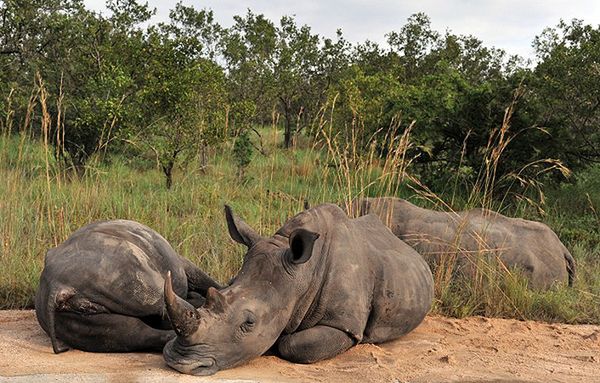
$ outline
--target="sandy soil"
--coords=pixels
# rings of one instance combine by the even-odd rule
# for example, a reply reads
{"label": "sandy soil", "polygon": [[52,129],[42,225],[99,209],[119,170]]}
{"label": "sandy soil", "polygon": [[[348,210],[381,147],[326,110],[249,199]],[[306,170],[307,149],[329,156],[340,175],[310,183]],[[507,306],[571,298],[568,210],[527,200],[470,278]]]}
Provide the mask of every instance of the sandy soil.
{"label": "sandy soil", "polygon": [[577,382],[600,382],[600,326],[584,325],[577,326],[476,317],[460,320],[435,316],[427,317],[423,324],[410,334],[398,340],[379,345],[360,345],[333,359],[310,365],[299,365],[290,363],[273,356],[260,357],[243,366],[220,372],[211,377],[203,378],[182,375],[167,368],[160,354],[133,353],[129,354],[94,354],[74,350],[58,355],[53,354],[49,340],[38,325],[33,311],[0,311],[0,382],[136,382],[160,382],[164,381],[187,382],[352,382]]}

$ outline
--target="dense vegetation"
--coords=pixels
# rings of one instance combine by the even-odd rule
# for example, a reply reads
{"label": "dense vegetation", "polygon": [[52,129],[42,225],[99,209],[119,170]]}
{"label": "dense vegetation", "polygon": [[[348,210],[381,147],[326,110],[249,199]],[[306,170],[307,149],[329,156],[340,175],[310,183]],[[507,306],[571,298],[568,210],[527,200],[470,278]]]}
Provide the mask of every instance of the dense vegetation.
{"label": "dense vegetation", "polygon": [[163,234],[177,250],[223,281],[238,271],[241,250],[228,240],[220,208],[227,201],[264,233],[269,233],[302,207],[302,202],[346,201],[361,195],[398,195],[429,207],[448,209],[482,206],[546,222],[559,233],[578,261],[580,273],[574,289],[558,288],[546,293],[529,292],[518,275],[500,273],[491,264],[481,268],[481,279],[451,283],[437,272],[436,311],[451,315],[481,314],[568,321],[600,323],[600,236],[598,166],[594,165],[600,158],[600,29],[575,20],[542,31],[533,43],[537,56],[533,64],[486,46],[475,37],[432,31],[427,15],[413,14],[399,30],[389,32],[384,47],[371,42],[350,44],[340,30],[335,38],[324,38],[287,16],[276,22],[250,11],[235,18],[231,28],[219,26],[211,11],[176,4],[167,23],[147,25],[154,11],[134,0],[108,1],[109,14],[92,13],[78,0],[6,0],[0,4],[0,177],[6,181],[0,184],[0,308],[30,306],[46,249],[64,240],[75,229],[95,219],[126,218],[142,221]]}

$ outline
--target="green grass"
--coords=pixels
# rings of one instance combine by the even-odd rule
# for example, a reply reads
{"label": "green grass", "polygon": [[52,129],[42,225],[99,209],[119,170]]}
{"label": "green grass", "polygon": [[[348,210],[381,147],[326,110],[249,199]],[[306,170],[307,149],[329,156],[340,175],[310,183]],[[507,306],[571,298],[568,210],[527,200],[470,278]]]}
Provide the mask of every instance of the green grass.
{"label": "green grass", "polygon": [[[244,181],[237,180],[230,144],[225,144],[213,152],[207,172],[200,172],[193,163],[176,170],[173,188],[166,191],[161,172],[154,168],[132,165],[153,162],[114,156],[109,164],[92,161],[84,178],[72,177],[60,169],[41,143],[26,137],[0,137],[0,245],[0,309],[31,307],[46,250],[65,240],[75,229],[95,220],[121,218],[139,221],[161,233],[179,253],[191,260],[220,281],[227,281],[240,267],[244,249],[230,240],[223,215],[223,204],[230,204],[236,213],[264,235],[270,235],[288,218],[301,210],[305,199],[313,205],[323,202],[344,201],[359,195],[397,195],[418,204],[432,206],[424,197],[428,195],[417,184],[408,182],[402,166],[363,156],[360,160],[343,149],[343,145],[326,139],[316,146],[303,138],[293,151],[279,148],[280,136],[273,129],[264,129],[262,133],[267,155],[255,153]],[[482,315],[574,323],[600,323],[600,222],[596,213],[600,205],[600,167],[581,174],[579,183],[550,190],[547,194],[546,215],[542,216],[535,209],[517,209],[515,214],[546,222],[559,234],[578,262],[578,275],[574,288],[560,287],[544,293],[530,291],[518,273],[507,273],[492,265],[483,265],[478,278],[449,280],[437,285],[434,312],[454,316]],[[471,196],[453,196],[449,193],[440,197],[457,209],[473,205]],[[437,280],[443,280],[444,270],[435,270]]]}

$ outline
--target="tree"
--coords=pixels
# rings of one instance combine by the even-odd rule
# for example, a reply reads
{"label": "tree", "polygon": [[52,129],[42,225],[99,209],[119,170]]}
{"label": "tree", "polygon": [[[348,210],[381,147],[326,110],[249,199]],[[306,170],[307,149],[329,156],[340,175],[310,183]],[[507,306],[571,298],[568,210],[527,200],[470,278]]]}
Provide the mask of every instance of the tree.
{"label": "tree", "polygon": [[[275,25],[263,15],[257,15],[249,10],[245,16],[234,16],[235,25],[223,31],[222,39],[220,44],[227,74],[227,83],[229,102],[234,110],[241,108],[247,111],[250,103],[254,105],[250,108],[255,111],[250,120],[260,123],[270,122],[273,116],[275,85],[273,81],[273,76],[277,33]],[[230,122],[234,127],[233,131],[238,132],[241,128],[235,128],[236,124],[243,125],[246,121],[239,121],[235,118],[240,115],[233,114]],[[244,105],[235,107],[237,104]]]}
{"label": "tree", "polygon": [[[59,45],[63,38],[68,37],[70,20],[73,14],[80,12],[82,4],[78,1],[52,1],[26,0],[22,1],[9,0],[0,2],[0,89],[1,93],[0,106],[10,93],[12,111],[6,117],[11,117],[11,121],[7,121],[8,125],[23,128],[32,90],[32,85],[35,81],[36,73],[42,70],[48,60],[47,58]],[[31,129],[36,132],[40,129]]]}
{"label": "tree", "polygon": [[562,21],[556,27],[547,29],[535,39],[534,46],[539,63],[535,68],[532,85],[535,90],[536,101],[541,111],[540,125],[545,127],[549,134],[544,143],[562,157],[571,168],[586,166],[591,163],[600,161],[600,89],[598,85],[600,81],[600,27],[594,28],[590,25],[584,25],[581,20],[573,20],[569,23]]}
{"label": "tree", "polygon": [[[336,100],[333,127],[343,134],[351,129],[353,141],[365,149],[375,141],[379,143],[379,154],[385,157],[387,145],[381,145],[391,132],[403,134],[404,128],[414,122],[411,137],[412,144],[408,154],[422,180],[432,187],[444,187],[449,179],[460,173],[466,183],[472,185],[476,181],[481,169],[485,168],[490,144],[496,145],[507,107],[511,106],[511,119],[505,126],[506,130],[502,159],[495,169],[497,178],[508,177],[512,174],[533,174],[540,169],[529,165],[536,162],[540,164],[547,158],[556,158],[552,152],[540,147],[545,135],[536,123],[538,108],[532,102],[532,92],[527,81],[529,72],[518,69],[518,61],[507,57],[503,51],[485,47],[481,41],[471,36],[457,36],[448,31],[443,35],[431,30],[429,18],[421,13],[410,17],[407,23],[400,31],[388,34],[389,50],[384,49],[373,43],[368,42],[356,46],[349,69],[341,75],[335,85],[333,95]],[[517,88],[519,97],[513,102]]]}
{"label": "tree", "polygon": [[300,118],[309,105],[309,94],[317,73],[317,62],[319,54],[319,36],[312,34],[308,26],[298,27],[293,19],[289,17],[283,17],[279,23],[276,53],[276,62],[274,70],[275,86],[278,101],[284,117],[284,147],[289,148],[292,142],[292,138],[295,133],[295,120]]}
{"label": "tree", "polygon": [[239,181],[244,181],[245,177],[245,171],[251,161],[253,149],[252,144],[250,140],[249,134],[247,129],[244,129],[236,138],[234,142],[233,151],[233,155],[237,168],[237,177]]}
{"label": "tree", "polygon": [[[298,26],[292,17],[283,17],[277,26],[262,15],[256,15],[249,10],[244,17],[236,16],[234,25],[224,32],[222,46],[227,67],[230,102],[233,110],[239,110],[241,104],[246,111],[249,102],[255,105],[255,122],[262,123],[274,118],[273,114],[277,112],[284,116],[284,146],[289,148],[295,133],[303,129],[314,116],[326,98],[326,93],[337,74],[343,71],[348,62],[347,53],[349,45],[339,32],[336,40],[326,39],[322,41],[318,35],[312,33],[308,26]],[[232,113],[234,124],[238,123],[235,118],[242,115]]]}
{"label": "tree", "polygon": [[[3,61],[3,77],[13,82],[13,86],[22,92],[27,91],[36,72],[43,78],[51,97],[47,102],[47,106],[53,116],[62,116],[62,120],[54,122],[52,136],[63,137],[55,142],[60,149],[56,153],[81,173],[89,157],[100,150],[105,148],[126,120],[127,115],[132,111],[131,96],[136,90],[136,70],[135,53],[140,46],[141,32],[137,25],[147,20],[152,13],[147,6],[137,4],[134,0],[112,1],[107,4],[112,16],[106,17],[86,10],[79,0],[65,2],[7,2],[1,11],[4,16],[1,28],[8,32],[4,37],[2,50],[9,57]],[[54,134],[59,128],[62,134]],[[20,105],[28,105],[23,100]]]}
{"label": "tree", "polygon": [[390,32],[387,36],[387,41],[393,52],[396,53],[400,71],[399,76],[405,82],[410,82],[418,78],[419,71],[428,54],[434,49],[439,42],[439,33],[431,29],[431,23],[429,17],[423,13],[417,13],[410,16],[405,24],[399,32]]}
{"label": "tree", "polygon": [[182,42],[177,35],[171,35],[171,28],[167,27],[150,28],[146,43],[147,63],[145,85],[141,100],[147,107],[143,116],[150,123],[138,125],[137,137],[151,147],[155,154],[165,177],[166,187],[171,188],[173,181],[173,171],[177,162],[182,159],[189,159],[193,153],[201,147],[222,139],[224,135],[224,75],[222,70],[215,62],[201,56],[200,52],[195,55],[190,55],[190,46]]}
{"label": "tree", "polygon": [[214,15],[212,10],[204,9],[198,11],[191,6],[185,6],[180,2],[176,4],[174,9],[170,11],[170,23],[162,25],[163,30],[171,35],[178,46],[178,50],[184,52],[188,55],[197,58],[201,57],[214,60],[218,54],[223,30],[219,24],[214,19]]}

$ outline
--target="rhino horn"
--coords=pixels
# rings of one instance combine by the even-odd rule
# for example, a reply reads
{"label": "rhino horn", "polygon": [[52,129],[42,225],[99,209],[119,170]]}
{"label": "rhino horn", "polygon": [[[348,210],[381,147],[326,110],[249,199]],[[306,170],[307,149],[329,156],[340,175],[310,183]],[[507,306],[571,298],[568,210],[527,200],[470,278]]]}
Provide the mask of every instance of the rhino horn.
{"label": "rhino horn", "polygon": [[175,294],[173,290],[171,276],[171,272],[169,271],[165,279],[164,292],[165,303],[169,319],[173,328],[177,335],[184,337],[187,337],[193,334],[199,327],[199,314],[192,305]]}

